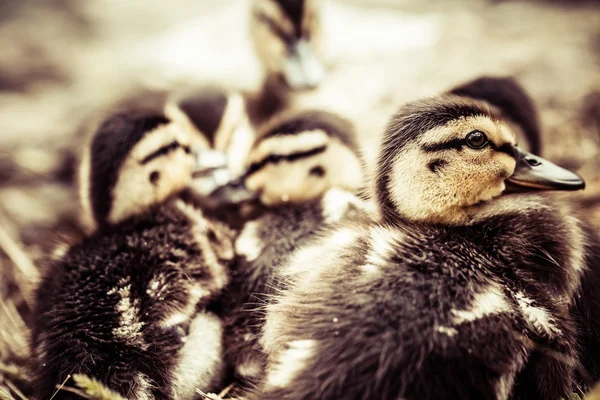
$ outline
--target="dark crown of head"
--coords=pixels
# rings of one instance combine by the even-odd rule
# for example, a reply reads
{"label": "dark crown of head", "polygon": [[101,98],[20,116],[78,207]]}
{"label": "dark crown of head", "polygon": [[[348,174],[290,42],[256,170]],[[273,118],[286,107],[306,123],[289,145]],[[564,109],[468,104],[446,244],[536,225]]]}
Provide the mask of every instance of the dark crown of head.
{"label": "dark crown of head", "polygon": [[135,145],[149,132],[162,125],[170,123],[166,117],[154,113],[136,112],[134,113],[121,113],[115,114],[103,121],[97,130],[91,144],[90,171],[90,200],[95,219],[100,223],[104,222],[109,214],[112,202],[112,191],[117,182],[119,170],[124,161]]}

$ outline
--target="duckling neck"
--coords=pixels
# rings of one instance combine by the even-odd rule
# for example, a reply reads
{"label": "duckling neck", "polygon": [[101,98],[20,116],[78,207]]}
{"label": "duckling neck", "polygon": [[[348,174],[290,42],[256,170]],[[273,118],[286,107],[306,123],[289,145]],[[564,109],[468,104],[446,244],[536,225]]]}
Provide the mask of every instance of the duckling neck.
{"label": "duckling neck", "polygon": [[401,216],[394,221],[394,225],[403,230],[417,234],[434,237],[442,243],[453,242],[468,244],[472,247],[473,254],[487,254],[494,259],[498,260],[508,274],[518,281],[536,280],[543,284],[555,299],[569,303],[573,300],[573,295],[579,286],[580,276],[584,270],[583,251],[586,239],[581,229],[579,220],[572,216],[567,206],[553,197],[536,194],[513,194],[501,196],[491,201],[464,208],[452,223],[446,221],[442,223],[420,221]]}
{"label": "duckling neck", "polygon": [[389,203],[383,203],[379,205],[379,213],[383,222],[395,225],[399,223],[408,225],[413,224],[421,226],[425,225],[440,226],[458,226],[467,225],[472,221],[476,206],[469,207],[451,206],[438,213],[429,212],[421,214],[414,213],[412,214],[401,213],[394,207],[393,203]]}
{"label": "duckling neck", "polygon": [[259,92],[249,96],[247,104],[251,121],[254,125],[258,125],[288,106],[290,102],[290,90],[281,80],[278,76],[270,75],[265,79]]}

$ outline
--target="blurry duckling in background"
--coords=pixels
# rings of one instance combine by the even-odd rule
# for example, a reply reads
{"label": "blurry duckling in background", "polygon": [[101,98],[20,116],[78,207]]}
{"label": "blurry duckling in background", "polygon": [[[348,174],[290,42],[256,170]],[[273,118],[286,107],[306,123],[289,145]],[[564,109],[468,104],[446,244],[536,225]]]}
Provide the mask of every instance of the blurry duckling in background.
{"label": "blurry duckling in background", "polygon": [[320,24],[320,5],[318,0],[254,0],[251,19],[251,33],[256,51],[265,68],[267,75],[276,79],[282,84],[293,90],[313,89],[320,84],[325,75],[325,69],[318,55],[321,29]]}
{"label": "blurry duckling in background", "polygon": [[321,34],[320,2],[316,0],[254,0],[252,5],[250,25],[252,39],[256,53],[265,70],[265,76],[262,88],[259,92],[248,97],[248,108],[251,119],[256,125],[289,106],[292,94],[317,88],[325,76],[325,68],[319,53]]}
{"label": "blurry duckling in background", "polygon": [[[198,206],[204,206],[203,202],[213,191],[241,174],[244,170],[248,151],[255,138],[255,133],[248,120],[243,100],[239,94],[214,85],[200,85],[185,89],[162,90],[138,89],[112,106],[112,113],[135,115],[141,111],[163,115],[189,136],[189,145],[194,153],[199,154],[198,165],[205,173],[197,172],[193,181],[189,184],[185,194],[186,201],[193,202]],[[87,143],[80,145],[82,154],[79,170],[79,195],[83,211],[79,219],[88,232],[95,230],[95,221],[89,201],[89,162],[91,147],[90,142],[99,126],[104,121],[97,117],[108,114],[95,112],[82,130],[80,136],[87,136]],[[242,188],[235,191],[234,196],[246,198],[252,194]],[[218,203],[229,201],[219,194]]]}
{"label": "blurry duckling in background", "polygon": [[165,105],[165,114],[200,140],[196,147],[200,153],[199,160],[208,173],[202,176],[197,176],[184,195],[186,201],[203,210],[204,214],[224,222],[232,228],[237,229],[243,225],[247,206],[253,209],[252,204],[256,203],[256,193],[249,191],[241,178],[246,171],[246,162],[248,154],[256,136],[247,114],[244,100],[241,94],[228,90],[223,87],[203,85],[172,93]]}
{"label": "blurry duckling in background", "polygon": [[[200,211],[184,203],[177,195],[189,186],[196,172],[197,155],[192,152],[193,135],[160,114],[139,112],[112,115],[102,122],[92,139],[81,177],[86,200],[97,230],[52,260],[36,293],[32,347],[38,362],[38,395],[49,399],[69,374],[82,373],[95,378],[123,396],[135,399],[161,398],[192,399],[196,388],[210,390],[219,384],[222,374],[222,321],[210,310],[211,304],[227,283],[229,265],[233,258],[231,232],[220,224],[204,218]],[[65,391],[58,391],[54,399],[79,398]]]}
{"label": "blurry duckling in background", "polygon": [[333,186],[355,193],[363,184],[362,160],[359,154],[359,149],[353,126],[350,122],[333,113],[311,110],[281,114],[264,126],[261,130],[249,153],[244,181],[249,190],[258,192],[262,203],[266,205],[273,205],[288,202],[299,202],[316,198]]}
{"label": "blurry duckling in background", "polygon": [[541,155],[542,147],[542,140],[539,116],[533,100],[522,86],[512,77],[482,76],[452,89],[447,93],[459,96],[487,102],[490,106],[496,108],[496,112],[501,113],[503,120],[512,125],[511,129],[515,132],[520,146],[537,155]]}
{"label": "blurry duckling in background", "polygon": [[575,190],[585,187],[579,176],[517,148],[511,126],[486,103],[454,96],[444,96],[405,105],[392,119],[383,138],[377,164],[376,199],[382,221],[347,224],[320,241],[300,249],[282,269],[288,275],[288,286],[267,306],[266,323],[261,341],[268,358],[267,373],[259,399],[365,399],[518,398],[523,387],[542,400],[570,396],[578,357],[575,321],[570,311],[584,269],[584,237],[579,222],[564,205],[549,196],[527,193],[509,193],[506,185],[528,191],[548,189]]}
{"label": "blurry duckling in background", "polygon": [[225,357],[231,370],[232,378],[243,388],[251,387],[261,379],[264,373],[265,359],[258,341],[263,321],[263,308],[272,293],[281,288],[280,267],[296,249],[320,238],[329,229],[342,221],[359,221],[373,217],[367,203],[354,194],[362,182],[361,164],[352,127],[348,122],[330,113],[315,111],[308,111],[278,118],[263,131],[251,151],[249,171],[245,179],[249,189],[259,191],[261,206],[240,229],[240,234],[235,242],[236,260],[231,272],[231,283],[225,291],[223,304],[225,327]]}

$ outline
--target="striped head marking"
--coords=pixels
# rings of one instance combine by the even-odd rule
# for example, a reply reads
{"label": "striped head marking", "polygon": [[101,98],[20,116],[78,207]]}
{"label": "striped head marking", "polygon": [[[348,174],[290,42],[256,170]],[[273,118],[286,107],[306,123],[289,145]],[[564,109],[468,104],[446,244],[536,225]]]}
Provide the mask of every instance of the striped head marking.
{"label": "striped head marking", "polygon": [[445,96],[406,105],[393,117],[384,136],[377,167],[378,172],[376,184],[378,201],[386,218],[404,217],[408,219],[434,223],[462,223],[466,217],[469,207],[500,195],[505,188],[505,181],[515,170],[517,153],[514,132],[484,103],[452,96]]}
{"label": "striped head marking", "polygon": [[82,163],[81,185],[80,189],[85,211],[91,214],[96,225],[113,224],[142,211],[153,204],[160,203],[173,194],[185,188],[191,180],[196,158],[190,149],[190,134],[161,115],[139,113],[114,114],[101,123],[93,138]]}
{"label": "striped head marking", "polygon": [[494,107],[511,126],[515,132],[520,142],[524,142],[530,152],[540,155],[542,146],[541,128],[538,113],[534,102],[523,86],[515,79],[511,77],[493,76],[482,76],[462,84],[449,91],[450,94],[486,102]]}
{"label": "striped head marking", "polygon": [[246,175],[246,184],[249,189],[260,193],[262,203],[272,205],[284,202],[299,202],[316,198],[332,187],[337,187],[352,191],[357,190],[362,183],[362,169],[352,127],[347,121],[331,113],[312,111],[305,112],[283,117],[273,121],[261,132],[250,153],[248,171]]}
{"label": "striped head marking", "polygon": [[324,76],[324,67],[316,54],[319,46],[318,40],[320,36],[319,0],[254,0],[251,22],[251,31],[255,49],[268,74],[278,77],[290,88],[294,90],[309,89],[318,86]]}

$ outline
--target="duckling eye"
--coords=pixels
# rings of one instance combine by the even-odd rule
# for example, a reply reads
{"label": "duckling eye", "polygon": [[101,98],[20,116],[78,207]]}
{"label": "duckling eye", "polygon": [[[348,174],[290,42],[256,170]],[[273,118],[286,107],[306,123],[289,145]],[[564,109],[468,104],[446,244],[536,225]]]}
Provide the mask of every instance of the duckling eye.
{"label": "duckling eye", "polygon": [[466,144],[470,147],[474,149],[480,149],[484,147],[488,144],[488,140],[486,136],[483,132],[479,131],[476,130],[469,133],[466,137]]}
{"label": "duckling eye", "polygon": [[207,236],[210,241],[213,242],[218,242],[218,238],[214,230],[210,228],[209,228],[207,232]]}
{"label": "duckling eye", "polygon": [[191,154],[191,147],[187,145],[183,145],[182,147],[186,154]]}
{"label": "duckling eye", "polygon": [[149,176],[149,180],[152,184],[156,184],[160,176],[159,172],[157,171],[153,171]]}
{"label": "duckling eye", "polygon": [[309,175],[319,177],[323,177],[325,174],[326,173],[324,168],[320,166],[315,166],[309,171]]}

